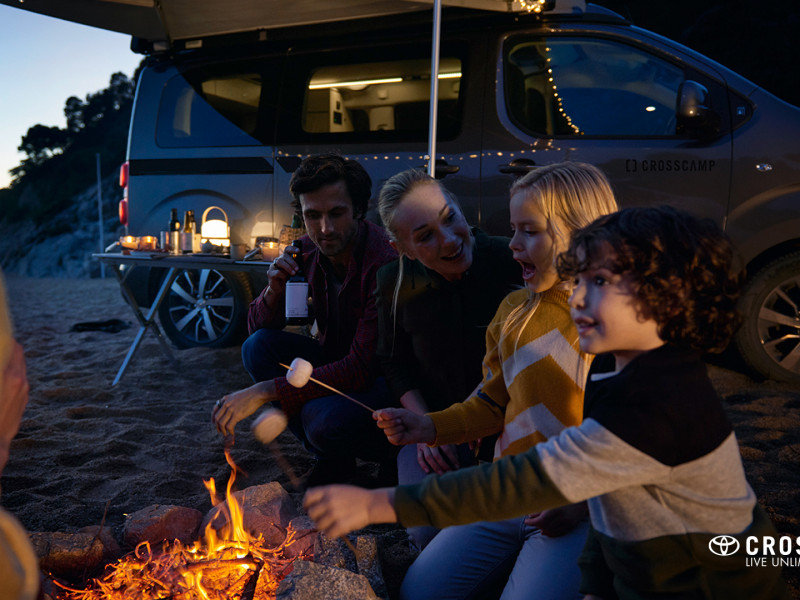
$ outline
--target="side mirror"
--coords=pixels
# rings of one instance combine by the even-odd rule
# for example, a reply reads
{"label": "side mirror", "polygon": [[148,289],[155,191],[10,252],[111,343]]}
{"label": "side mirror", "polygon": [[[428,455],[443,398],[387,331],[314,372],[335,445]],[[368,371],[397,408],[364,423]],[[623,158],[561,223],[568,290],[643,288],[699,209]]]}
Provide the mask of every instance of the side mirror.
{"label": "side mirror", "polygon": [[682,82],[678,90],[676,113],[676,134],[681,135],[687,135],[694,138],[707,138],[715,136],[720,130],[720,117],[710,106],[709,93],[706,87],[695,81],[687,80]]}

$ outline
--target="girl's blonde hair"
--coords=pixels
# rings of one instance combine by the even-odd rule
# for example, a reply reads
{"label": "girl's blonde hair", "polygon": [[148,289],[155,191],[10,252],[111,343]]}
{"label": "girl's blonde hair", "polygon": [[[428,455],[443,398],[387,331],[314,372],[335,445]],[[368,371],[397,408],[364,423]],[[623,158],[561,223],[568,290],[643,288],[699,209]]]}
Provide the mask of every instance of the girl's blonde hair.
{"label": "girl's blonde hair", "polygon": [[[510,189],[510,196],[523,193],[526,201],[533,202],[548,221],[548,229],[554,241],[553,261],[557,259],[558,254],[567,249],[572,232],[589,224],[599,217],[615,212],[618,208],[611,186],[602,171],[590,164],[578,162],[561,162],[536,168],[515,182]],[[540,303],[541,295],[532,292],[527,301],[513,310],[503,325],[500,337],[504,337],[517,326],[519,336]]]}

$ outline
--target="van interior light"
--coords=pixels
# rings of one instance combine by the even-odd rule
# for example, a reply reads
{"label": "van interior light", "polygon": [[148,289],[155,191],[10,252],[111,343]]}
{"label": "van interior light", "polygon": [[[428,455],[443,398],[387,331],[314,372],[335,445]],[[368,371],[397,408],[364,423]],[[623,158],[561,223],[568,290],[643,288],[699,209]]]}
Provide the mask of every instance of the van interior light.
{"label": "van interior light", "polygon": [[[376,84],[399,83],[403,82],[403,77],[392,77],[388,78],[372,79],[344,81],[321,83],[310,83],[307,89],[312,90],[345,87],[355,87],[360,86],[363,90],[363,87]],[[462,77],[462,72],[452,72],[448,73],[440,73],[437,79],[453,79]]]}

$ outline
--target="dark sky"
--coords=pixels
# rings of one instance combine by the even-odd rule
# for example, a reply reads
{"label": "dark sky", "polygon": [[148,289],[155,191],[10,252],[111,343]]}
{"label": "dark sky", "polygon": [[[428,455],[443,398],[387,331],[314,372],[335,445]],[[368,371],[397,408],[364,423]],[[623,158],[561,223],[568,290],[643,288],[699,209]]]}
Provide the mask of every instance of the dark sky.
{"label": "dark sky", "polygon": [[795,0],[594,0],[594,3],[611,8],[637,25],[680,42],[710,57],[751,80],[784,100],[800,106],[800,2]]}

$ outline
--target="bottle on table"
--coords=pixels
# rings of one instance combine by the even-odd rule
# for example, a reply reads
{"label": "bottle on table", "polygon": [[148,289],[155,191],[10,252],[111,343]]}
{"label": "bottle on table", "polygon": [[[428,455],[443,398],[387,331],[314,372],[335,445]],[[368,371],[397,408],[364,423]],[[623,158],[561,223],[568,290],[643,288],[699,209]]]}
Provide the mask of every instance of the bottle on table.
{"label": "bottle on table", "polygon": [[169,237],[170,253],[175,254],[179,254],[181,250],[181,238],[180,233],[181,227],[181,223],[178,217],[178,213],[177,208],[170,209],[169,232]]}
{"label": "bottle on table", "polygon": [[194,251],[194,242],[196,223],[193,210],[186,210],[184,217],[183,230],[181,236],[181,251],[190,253]]}
{"label": "bottle on table", "polygon": [[286,283],[285,300],[285,308],[286,324],[294,326],[303,325],[307,325],[309,321],[309,311],[308,307],[309,285],[303,267],[302,243],[299,239],[292,242],[292,246],[297,250],[289,254],[297,264],[299,269],[295,274],[290,277]]}

